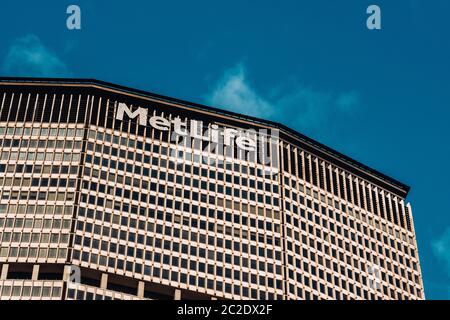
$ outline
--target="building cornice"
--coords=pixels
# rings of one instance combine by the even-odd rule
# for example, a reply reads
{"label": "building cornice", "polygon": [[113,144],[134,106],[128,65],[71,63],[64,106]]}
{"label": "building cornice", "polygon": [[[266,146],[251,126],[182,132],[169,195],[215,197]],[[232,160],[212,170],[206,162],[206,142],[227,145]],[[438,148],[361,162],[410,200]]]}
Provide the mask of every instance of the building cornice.
{"label": "building cornice", "polygon": [[365,179],[405,199],[409,191],[410,187],[339,152],[280,123],[249,116],[204,105],[170,97],[94,79],[58,78],[40,78],[18,77],[0,77],[0,85],[6,85],[29,86],[54,86],[85,87],[92,88],[118,94],[132,96],[137,98],[161,103],[184,109],[191,110],[212,116],[231,119],[238,122],[248,125],[252,125],[274,129],[279,129],[282,140],[285,137],[289,139],[291,143],[296,144],[307,151],[339,167]]}

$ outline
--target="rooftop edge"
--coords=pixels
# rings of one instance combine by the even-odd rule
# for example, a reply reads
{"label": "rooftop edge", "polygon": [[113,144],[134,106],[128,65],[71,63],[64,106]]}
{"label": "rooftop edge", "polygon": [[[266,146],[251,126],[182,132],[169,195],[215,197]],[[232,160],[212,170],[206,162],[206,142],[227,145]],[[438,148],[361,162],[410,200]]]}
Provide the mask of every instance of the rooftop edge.
{"label": "rooftop edge", "polygon": [[159,100],[178,104],[191,107],[195,109],[212,112],[223,115],[252,122],[256,124],[265,125],[278,129],[294,136],[313,147],[331,155],[335,158],[348,164],[358,169],[366,172],[380,180],[394,187],[398,192],[392,191],[405,199],[410,189],[409,186],[403,183],[363,164],[339,152],[280,123],[233,112],[213,107],[161,95],[138,89],[136,89],[99,80],[87,78],[51,78],[29,77],[0,77],[0,83],[5,84],[12,83],[16,84],[25,83],[40,85],[45,83],[52,84],[90,85],[113,89],[129,93],[140,95]]}

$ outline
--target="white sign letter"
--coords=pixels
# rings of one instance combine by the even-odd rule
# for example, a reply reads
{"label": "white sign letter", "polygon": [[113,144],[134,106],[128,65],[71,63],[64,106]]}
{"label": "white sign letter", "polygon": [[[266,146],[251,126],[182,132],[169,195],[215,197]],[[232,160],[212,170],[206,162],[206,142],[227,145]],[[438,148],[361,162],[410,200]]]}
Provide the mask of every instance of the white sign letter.
{"label": "white sign letter", "polygon": [[139,124],[142,125],[146,125],[147,121],[147,109],[143,108],[139,108],[133,112],[131,111],[125,103],[119,103],[118,108],[116,115],[116,119],[121,120],[123,120],[123,116],[125,112],[129,118],[134,118],[138,116],[139,114]]}

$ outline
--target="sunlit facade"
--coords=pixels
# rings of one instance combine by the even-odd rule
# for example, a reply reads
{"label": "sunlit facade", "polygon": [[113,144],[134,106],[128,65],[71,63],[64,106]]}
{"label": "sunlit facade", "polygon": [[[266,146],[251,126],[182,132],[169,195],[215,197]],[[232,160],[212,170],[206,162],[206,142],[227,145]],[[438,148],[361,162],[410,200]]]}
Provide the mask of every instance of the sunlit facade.
{"label": "sunlit facade", "polygon": [[[424,293],[411,209],[405,199],[409,190],[407,186],[279,124],[94,80],[3,78],[0,84],[0,299],[396,299],[424,299]],[[251,141],[234,137],[235,143],[223,147],[224,152],[216,152],[211,141],[189,137],[180,142],[168,124],[177,125],[177,119],[188,128],[192,120],[201,121],[203,131],[217,129],[221,134],[229,128],[252,130],[276,135],[267,148],[276,146],[268,161],[262,162],[235,147],[239,143],[250,148]],[[79,283],[69,281],[69,272],[75,265],[82,274]],[[118,107],[126,104],[125,116],[118,118]]]}

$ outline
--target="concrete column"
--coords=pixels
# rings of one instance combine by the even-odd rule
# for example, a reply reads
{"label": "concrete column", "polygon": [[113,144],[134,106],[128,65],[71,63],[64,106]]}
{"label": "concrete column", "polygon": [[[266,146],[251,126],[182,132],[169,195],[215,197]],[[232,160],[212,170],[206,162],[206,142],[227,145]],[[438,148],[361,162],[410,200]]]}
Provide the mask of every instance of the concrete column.
{"label": "concrete column", "polygon": [[9,266],[8,264],[3,264],[1,270],[0,280],[6,280],[7,278]]}
{"label": "concrete column", "polygon": [[103,273],[101,277],[101,281],[100,286],[101,289],[107,289],[108,278],[108,274]]}
{"label": "concrete column", "polygon": [[141,281],[139,281],[138,285],[137,296],[140,298],[144,298],[144,294],[145,282]]}
{"label": "concrete column", "polygon": [[181,300],[181,290],[179,289],[175,289],[174,298],[174,300]]}
{"label": "concrete column", "polygon": [[38,265],[33,265],[32,276],[32,280],[38,280],[39,270],[40,266]]}

